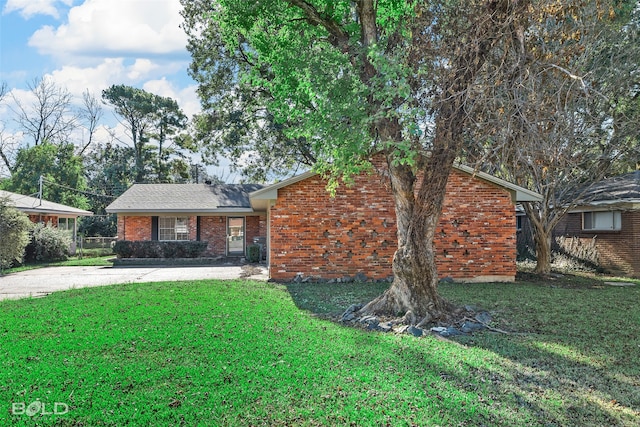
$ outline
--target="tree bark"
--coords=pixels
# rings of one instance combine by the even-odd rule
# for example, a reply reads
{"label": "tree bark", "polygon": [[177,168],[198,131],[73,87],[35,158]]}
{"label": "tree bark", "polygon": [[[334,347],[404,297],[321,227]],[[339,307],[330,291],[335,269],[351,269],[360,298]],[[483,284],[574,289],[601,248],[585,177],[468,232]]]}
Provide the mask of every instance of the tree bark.
{"label": "tree bark", "polygon": [[390,160],[389,165],[389,173],[395,204],[398,241],[398,248],[394,256],[392,265],[394,277],[391,287],[361,310],[362,314],[405,316],[407,321],[412,324],[444,317],[450,312],[453,306],[439,295],[437,289],[438,280],[435,250],[433,244],[443,203],[446,185],[453,162],[452,153],[442,152],[439,158],[429,158],[424,178],[417,178],[410,167],[406,165],[396,165]]}
{"label": "tree bark", "polygon": [[534,232],[534,240],[536,255],[536,266],[533,273],[544,275],[551,273],[551,259],[552,231],[541,229]]}

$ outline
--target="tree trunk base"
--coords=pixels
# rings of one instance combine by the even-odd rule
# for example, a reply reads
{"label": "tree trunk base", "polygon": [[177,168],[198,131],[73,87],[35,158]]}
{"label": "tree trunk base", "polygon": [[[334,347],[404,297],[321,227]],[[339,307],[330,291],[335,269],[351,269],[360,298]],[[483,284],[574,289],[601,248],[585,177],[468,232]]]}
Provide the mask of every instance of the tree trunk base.
{"label": "tree trunk base", "polygon": [[393,287],[388,289],[381,295],[364,306],[356,313],[356,317],[375,316],[387,319],[391,319],[394,323],[417,326],[424,326],[431,324],[445,322],[449,321],[456,317],[455,314],[459,309],[454,305],[438,295],[434,296],[427,304],[416,304],[412,307],[409,307],[394,294]]}

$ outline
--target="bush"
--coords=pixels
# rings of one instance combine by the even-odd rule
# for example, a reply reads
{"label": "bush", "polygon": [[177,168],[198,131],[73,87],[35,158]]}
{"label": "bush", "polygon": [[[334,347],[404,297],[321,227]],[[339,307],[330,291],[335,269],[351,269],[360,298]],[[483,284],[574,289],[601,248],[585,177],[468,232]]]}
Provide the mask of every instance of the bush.
{"label": "bush", "polygon": [[23,260],[25,249],[29,242],[29,230],[31,226],[28,216],[9,204],[8,200],[0,198],[0,268],[7,268],[15,264],[19,264]]}
{"label": "bush", "polygon": [[31,241],[27,247],[25,259],[27,261],[48,262],[66,260],[68,256],[72,240],[67,231],[59,229],[48,224],[37,223],[33,228],[31,232]]}
{"label": "bush", "polygon": [[88,217],[83,217],[79,222],[78,233],[87,236],[92,236],[109,237],[117,235],[117,219],[115,214],[108,215],[96,215]]}
{"label": "bush", "polygon": [[246,255],[247,260],[251,263],[256,263],[260,261],[261,255],[261,247],[258,245],[249,245],[247,248],[247,257]]}
{"label": "bush", "polygon": [[196,258],[202,255],[208,246],[208,242],[196,241],[129,241],[121,240],[114,243],[113,251],[117,254],[119,258]]}

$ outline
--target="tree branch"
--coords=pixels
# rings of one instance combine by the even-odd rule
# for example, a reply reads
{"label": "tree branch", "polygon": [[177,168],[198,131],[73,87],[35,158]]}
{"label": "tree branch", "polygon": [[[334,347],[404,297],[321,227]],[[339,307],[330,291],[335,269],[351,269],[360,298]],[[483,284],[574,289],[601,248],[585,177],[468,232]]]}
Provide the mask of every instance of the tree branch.
{"label": "tree branch", "polygon": [[327,30],[331,36],[328,41],[334,46],[340,49],[344,53],[350,52],[351,48],[349,41],[349,35],[336,21],[329,17],[324,16],[311,4],[304,0],[287,0],[288,3],[301,9],[305,16],[308,23],[314,26],[320,26]]}

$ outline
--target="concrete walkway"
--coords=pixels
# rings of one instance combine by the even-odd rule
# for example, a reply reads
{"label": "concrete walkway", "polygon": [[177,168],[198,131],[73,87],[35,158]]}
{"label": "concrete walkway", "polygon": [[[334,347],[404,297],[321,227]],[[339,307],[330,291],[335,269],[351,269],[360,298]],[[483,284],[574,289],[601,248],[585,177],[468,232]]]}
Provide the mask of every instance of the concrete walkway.
{"label": "concrete walkway", "polygon": [[256,280],[268,280],[267,272],[265,266],[239,266],[224,265],[220,266],[198,266],[178,267],[174,266],[116,267],[48,267],[0,276],[0,300],[44,296],[56,291],[87,287],[101,286],[124,283],[132,283],[166,281],[179,281],[209,279],[234,279],[245,277]]}

